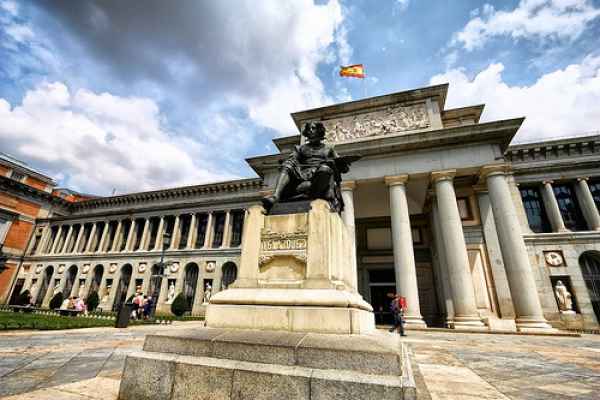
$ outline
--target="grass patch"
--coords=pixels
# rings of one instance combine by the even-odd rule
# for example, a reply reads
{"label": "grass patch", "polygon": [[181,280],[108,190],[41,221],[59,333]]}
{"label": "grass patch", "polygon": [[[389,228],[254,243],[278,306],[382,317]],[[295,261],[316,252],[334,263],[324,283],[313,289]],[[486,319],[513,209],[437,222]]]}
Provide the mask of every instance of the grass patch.
{"label": "grass patch", "polygon": [[61,316],[55,315],[31,314],[8,312],[0,312],[0,330],[31,329],[48,330],[72,329],[111,326],[114,326],[115,322],[113,319],[87,318]]}

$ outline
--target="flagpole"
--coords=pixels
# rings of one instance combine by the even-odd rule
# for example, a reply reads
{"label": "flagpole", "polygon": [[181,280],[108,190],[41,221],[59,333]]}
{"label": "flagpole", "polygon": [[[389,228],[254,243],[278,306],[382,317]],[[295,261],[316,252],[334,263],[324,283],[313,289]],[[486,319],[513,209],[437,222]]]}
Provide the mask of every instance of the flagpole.
{"label": "flagpole", "polygon": [[366,70],[363,65],[363,72],[364,76],[363,80],[364,98],[367,98],[367,93],[366,78],[367,80]]}

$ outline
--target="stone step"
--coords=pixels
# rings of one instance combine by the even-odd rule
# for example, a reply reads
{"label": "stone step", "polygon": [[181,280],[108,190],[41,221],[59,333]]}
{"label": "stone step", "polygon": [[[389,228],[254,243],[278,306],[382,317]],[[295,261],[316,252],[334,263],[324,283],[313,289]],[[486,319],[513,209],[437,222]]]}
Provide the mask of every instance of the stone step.
{"label": "stone step", "polygon": [[399,336],[376,331],[372,334],[362,335],[343,335],[287,332],[279,331],[237,330],[206,328],[172,335],[147,335],[143,348],[145,352],[221,359],[286,366],[295,366],[316,369],[327,369],[353,371],[366,374],[402,376],[402,345]]}
{"label": "stone step", "polygon": [[[337,369],[318,369],[301,366],[282,365],[198,356],[191,356],[150,352],[136,352],[127,356],[119,393],[119,400],[182,400],[186,399],[207,400],[233,399],[272,400],[288,399],[293,400],[331,400],[335,399],[372,400],[383,400],[416,399],[415,382],[410,375],[397,375],[393,374],[377,375]],[[409,373],[410,368],[404,370]]]}

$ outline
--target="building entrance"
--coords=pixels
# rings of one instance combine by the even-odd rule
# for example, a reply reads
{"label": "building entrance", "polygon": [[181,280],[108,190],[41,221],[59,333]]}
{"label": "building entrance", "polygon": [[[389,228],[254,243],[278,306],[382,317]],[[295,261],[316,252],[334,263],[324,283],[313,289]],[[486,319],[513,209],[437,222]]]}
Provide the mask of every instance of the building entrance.
{"label": "building entrance", "polygon": [[387,268],[383,269],[377,269],[369,270],[369,282],[370,298],[377,324],[393,324],[393,316],[390,310],[391,299],[389,295],[395,293],[396,291],[394,272],[393,268]]}

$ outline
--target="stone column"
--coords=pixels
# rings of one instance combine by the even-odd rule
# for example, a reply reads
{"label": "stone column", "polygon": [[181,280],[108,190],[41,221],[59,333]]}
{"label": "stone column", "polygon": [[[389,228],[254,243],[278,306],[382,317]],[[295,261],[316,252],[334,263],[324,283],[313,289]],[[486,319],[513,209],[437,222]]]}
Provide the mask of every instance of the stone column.
{"label": "stone column", "polygon": [[208,214],[205,237],[203,248],[208,249],[206,248],[211,248],[212,242],[213,232],[213,228],[214,216],[212,211],[209,211]]}
{"label": "stone column", "polygon": [[146,251],[148,247],[148,236],[150,228],[150,220],[151,219],[147,218],[145,219],[144,228],[142,233],[142,237],[140,243],[140,247],[137,251]]}
{"label": "stone column", "polygon": [[119,220],[117,225],[113,239],[113,241],[111,244],[111,252],[116,252],[118,247],[118,245],[121,241],[122,227],[122,220]]}
{"label": "stone column", "polygon": [[39,244],[35,254],[37,255],[44,254],[44,250],[47,245],[47,242],[51,231],[49,225],[46,225],[43,230],[42,236]]}
{"label": "stone column", "polygon": [[59,244],[63,226],[61,225],[60,225],[57,230],[56,236],[55,236],[50,253],[52,254],[56,254],[58,245]]}
{"label": "stone column", "polygon": [[443,241],[454,306],[454,329],[462,329],[484,328],[484,326],[478,313],[466,246],[453,183],[453,179],[456,173],[455,169],[431,173],[434,184],[440,223],[441,233]]}
{"label": "stone column", "polygon": [[79,248],[81,245],[81,241],[83,237],[84,231],[84,223],[81,223],[80,226],[79,230],[73,249],[73,253],[79,253]]}
{"label": "stone column", "polygon": [[60,251],[61,254],[65,253],[67,250],[69,242],[70,241],[73,229],[73,225],[69,225],[69,228],[68,228],[65,240]]}
{"label": "stone column", "polygon": [[348,229],[349,235],[352,241],[352,248],[351,261],[352,269],[350,279],[351,277],[351,284],[355,290],[358,290],[358,274],[356,250],[356,233],[355,224],[354,201],[354,190],[356,186],[355,181],[346,181],[341,183],[341,192],[344,203],[344,209],[342,216],[344,223]]}
{"label": "stone column", "polygon": [[153,249],[155,251],[160,251],[161,249],[162,244],[163,240],[164,220],[164,216],[163,215],[160,219],[158,227],[155,241]]}
{"label": "stone column", "polygon": [[437,202],[433,200],[432,209],[432,232],[434,236],[435,248],[437,256],[435,261],[437,261],[440,277],[442,292],[446,314],[446,326],[451,328],[454,324],[454,307],[452,297],[452,292],[450,287],[445,250],[443,239],[441,232],[441,226]]}
{"label": "stone column", "polygon": [[547,212],[550,223],[554,232],[567,232],[568,230],[565,226],[552,186],[553,181],[543,181],[542,196],[546,212]]}
{"label": "stone column", "polygon": [[126,243],[124,251],[127,252],[132,250],[131,248],[133,245],[133,237],[135,233],[136,223],[136,221],[133,217],[131,220],[130,228],[127,236]]}
{"label": "stone column", "polygon": [[94,222],[90,231],[90,232],[86,245],[84,249],[84,252],[87,253],[91,251],[92,243],[93,243],[95,234],[96,234],[97,224]]}
{"label": "stone column", "polygon": [[105,243],[107,239],[109,228],[109,221],[105,221],[105,224],[100,238],[100,242],[98,248],[98,253],[103,252],[105,251],[104,246],[105,248]]}
{"label": "stone column", "polygon": [[224,225],[223,238],[220,248],[228,248],[230,247],[231,235],[231,210],[227,210],[226,213]]}
{"label": "stone column", "polygon": [[186,245],[186,249],[193,249],[196,238],[197,232],[197,220],[196,213],[192,213],[191,216],[189,229],[188,240]]}
{"label": "stone column", "polygon": [[396,290],[398,294],[406,298],[407,304],[407,309],[405,316],[407,325],[417,325],[423,327],[425,326],[420,311],[416,270],[412,236],[406,191],[406,184],[409,175],[385,176],[385,183],[389,186],[390,200],[390,211],[392,230],[392,239],[394,259],[394,265],[396,284]]}
{"label": "stone column", "polygon": [[178,247],[181,234],[181,220],[180,215],[176,215],[174,223],[172,236],[169,250],[176,250]]}
{"label": "stone column", "polygon": [[516,323],[518,331],[547,330],[552,329],[544,317],[528,255],[522,235],[517,215],[505,177],[506,165],[483,167],[481,173],[483,179],[487,179],[487,185],[498,236],[514,306],[517,317]]}
{"label": "stone column", "polygon": [[576,192],[578,201],[590,230],[600,231],[600,214],[598,208],[597,208],[587,182],[588,178],[577,178]]}

